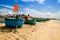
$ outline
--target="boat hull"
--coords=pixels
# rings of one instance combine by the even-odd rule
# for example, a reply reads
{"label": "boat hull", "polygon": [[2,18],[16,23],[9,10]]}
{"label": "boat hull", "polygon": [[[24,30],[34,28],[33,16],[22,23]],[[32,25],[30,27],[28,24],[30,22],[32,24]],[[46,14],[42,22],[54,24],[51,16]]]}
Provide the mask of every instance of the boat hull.
{"label": "boat hull", "polygon": [[17,26],[17,28],[22,27],[23,23],[24,25],[24,20],[23,19],[17,20],[19,19],[14,19],[10,18],[12,19],[5,19],[5,23],[7,27],[14,28]]}
{"label": "boat hull", "polygon": [[27,20],[27,24],[35,25],[36,24],[36,20]]}

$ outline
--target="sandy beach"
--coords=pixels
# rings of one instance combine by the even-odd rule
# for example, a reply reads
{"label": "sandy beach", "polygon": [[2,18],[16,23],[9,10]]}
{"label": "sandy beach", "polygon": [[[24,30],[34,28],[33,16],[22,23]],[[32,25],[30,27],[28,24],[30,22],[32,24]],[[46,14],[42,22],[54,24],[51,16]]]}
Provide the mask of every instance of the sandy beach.
{"label": "sandy beach", "polygon": [[0,23],[0,40],[60,40],[60,22],[59,22],[55,20],[48,20],[50,21],[42,22],[37,22],[36,25],[29,25],[25,24],[21,27],[23,28],[18,28],[16,33],[14,33],[14,29],[6,27],[4,23]]}

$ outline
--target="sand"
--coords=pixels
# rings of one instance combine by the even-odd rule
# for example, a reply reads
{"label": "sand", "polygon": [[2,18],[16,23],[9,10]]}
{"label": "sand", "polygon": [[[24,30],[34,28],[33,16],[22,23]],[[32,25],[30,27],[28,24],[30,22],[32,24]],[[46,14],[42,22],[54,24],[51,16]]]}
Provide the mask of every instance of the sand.
{"label": "sand", "polygon": [[59,22],[55,20],[49,20],[51,21],[41,22],[37,22],[36,25],[29,25],[25,24],[21,27],[23,28],[19,28],[18,27],[17,32],[14,33],[14,29],[5,27],[5,24],[4,23],[0,23],[0,40],[60,40],[60,22]]}

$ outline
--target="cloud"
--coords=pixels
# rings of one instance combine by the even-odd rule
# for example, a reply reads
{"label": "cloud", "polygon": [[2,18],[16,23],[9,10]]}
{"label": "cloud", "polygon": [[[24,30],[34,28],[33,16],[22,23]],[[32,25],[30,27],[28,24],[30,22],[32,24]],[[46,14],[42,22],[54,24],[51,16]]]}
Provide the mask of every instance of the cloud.
{"label": "cloud", "polygon": [[34,14],[39,13],[39,12],[33,9],[27,8],[24,9],[24,10],[26,14]]}
{"label": "cloud", "polygon": [[16,14],[12,11],[14,10],[8,10],[10,9],[2,8],[4,9],[0,9],[0,14],[4,15],[9,14]]}
{"label": "cloud", "polygon": [[45,2],[45,0],[35,0],[41,4],[44,4]]}
{"label": "cloud", "polygon": [[8,13],[9,10],[8,10],[4,8],[5,9],[0,9],[0,14],[4,15]]}
{"label": "cloud", "polygon": [[44,4],[45,2],[45,0],[22,0],[20,1],[29,2],[37,2],[41,4]]}
{"label": "cloud", "polygon": [[58,8],[57,10],[55,6],[48,5],[44,7],[40,10],[43,11],[50,12],[54,12],[58,11]]}
{"label": "cloud", "polygon": [[13,9],[13,6],[5,5],[0,5],[1,6],[8,8]]}
{"label": "cloud", "polygon": [[[34,17],[40,17],[49,18],[53,18],[60,19],[60,11],[54,12],[56,13],[47,12],[43,12],[35,10],[35,9],[26,8],[22,11],[26,11],[23,13],[27,15],[28,14],[29,14]],[[9,10],[5,8],[4,9],[0,9],[1,14],[6,15],[7,14],[11,14],[9,13],[14,14],[16,14],[11,10]]]}
{"label": "cloud", "polygon": [[60,11],[55,13],[47,12],[40,12],[36,10],[28,8],[23,9],[27,12],[25,12],[26,15],[29,14],[34,17],[40,17],[49,18],[53,18],[60,19]]}
{"label": "cloud", "polygon": [[60,3],[60,0],[57,0],[58,3]]}
{"label": "cloud", "polygon": [[35,2],[35,0],[22,0],[20,1],[29,2]]}
{"label": "cloud", "polygon": [[53,6],[48,5],[47,7],[49,8],[53,8]]}

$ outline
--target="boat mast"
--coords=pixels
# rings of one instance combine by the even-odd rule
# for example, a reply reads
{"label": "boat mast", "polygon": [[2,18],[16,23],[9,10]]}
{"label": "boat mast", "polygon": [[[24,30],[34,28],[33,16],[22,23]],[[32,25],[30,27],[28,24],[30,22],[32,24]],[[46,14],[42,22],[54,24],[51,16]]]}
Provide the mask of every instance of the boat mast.
{"label": "boat mast", "polygon": [[22,14],[22,10],[20,8],[20,14]]}

